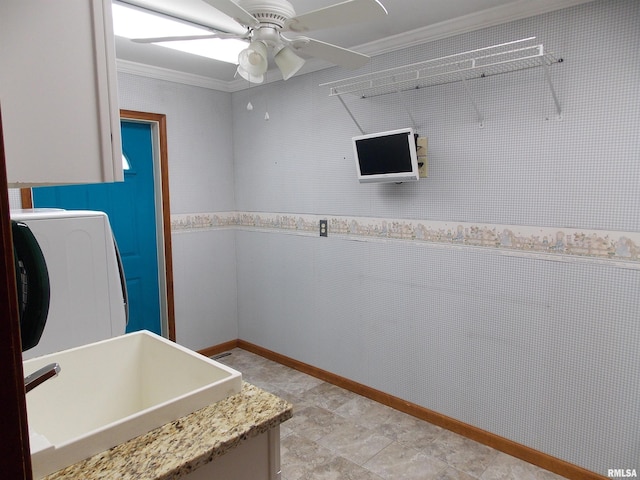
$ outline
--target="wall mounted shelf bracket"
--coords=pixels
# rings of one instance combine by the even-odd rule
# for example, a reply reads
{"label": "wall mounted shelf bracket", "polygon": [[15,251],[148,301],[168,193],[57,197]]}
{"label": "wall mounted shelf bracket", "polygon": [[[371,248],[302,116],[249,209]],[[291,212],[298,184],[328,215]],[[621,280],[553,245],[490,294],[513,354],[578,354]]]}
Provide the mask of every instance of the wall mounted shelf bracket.
{"label": "wall mounted shelf bracket", "polygon": [[[542,64],[544,71],[545,75],[545,79],[547,83],[553,98],[556,108],[557,115],[556,120],[562,120],[562,111],[560,103],[558,97],[557,93],[552,82],[549,70],[549,65],[545,63]],[[561,57],[557,62],[562,62]]]}
{"label": "wall mounted shelf bracket", "polygon": [[[551,92],[555,105],[558,119],[562,119],[562,111],[558,96],[551,80],[549,67],[553,64],[562,62],[562,58],[545,51],[543,44],[535,44],[535,36],[523,39],[394,68],[332,82],[324,83],[319,86],[329,88],[329,96],[337,96],[361,132],[365,133],[341,96],[352,93],[363,99],[376,96],[401,92],[454,82],[462,82],[477,116],[480,127],[484,126],[484,117],[468,85],[470,80],[537,67],[543,67],[546,82]],[[401,100],[415,127],[416,123],[401,95]]]}
{"label": "wall mounted shelf bracket", "polygon": [[409,108],[403,96],[403,91],[397,88],[396,92],[398,99],[411,121],[414,132],[417,131],[417,125],[416,121]]}
{"label": "wall mounted shelf bracket", "polygon": [[484,128],[484,117],[479,108],[477,104],[469,87],[466,79],[462,76],[462,82],[468,97],[475,111],[477,116],[478,122],[480,128]]}
{"label": "wall mounted shelf bracket", "polygon": [[[397,89],[396,93],[401,104],[411,121],[412,126],[415,132],[418,129],[416,121],[408,106],[405,101],[403,97],[403,91]],[[365,135],[366,133],[342,97],[343,96],[338,95],[338,98],[352,120],[355,124],[362,135]],[[482,115],[478,112],[476,105],[472,98],[472,101],[477,112],[479,117]]]}
{"label": "wall mounted shelf bracket", "polygon": [[367,134],[358,122],[353,114],[341,96],[337,96],[343,106],[346,110],[349,115],[358,128],[362,135],[363,135]]}

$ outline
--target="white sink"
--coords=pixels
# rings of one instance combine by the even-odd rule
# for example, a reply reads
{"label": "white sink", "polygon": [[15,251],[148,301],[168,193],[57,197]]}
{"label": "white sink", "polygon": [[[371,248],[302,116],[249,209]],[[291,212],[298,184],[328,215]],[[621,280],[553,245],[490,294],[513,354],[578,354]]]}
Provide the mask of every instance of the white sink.
{"label": "white sink", "polygon": [[240,392],[242,383],[241,373],[147,331],[141,331],[24,361],[25,376],[50,363],[57,362],[61,368],[59,375],[44,382],[26,395],[34,479],[41,477],[96,454],[222,399]]}

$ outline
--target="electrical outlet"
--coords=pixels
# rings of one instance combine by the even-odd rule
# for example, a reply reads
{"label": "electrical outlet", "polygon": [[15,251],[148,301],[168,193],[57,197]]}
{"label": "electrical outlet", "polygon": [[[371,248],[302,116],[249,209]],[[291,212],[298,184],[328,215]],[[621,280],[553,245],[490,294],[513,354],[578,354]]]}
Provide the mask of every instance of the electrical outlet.
{"label": "electrical outlet", "polygon": [[319,233],[321,237],[326,237],[328,236],[328,232],[327,221],[326,219],[319,221]]}

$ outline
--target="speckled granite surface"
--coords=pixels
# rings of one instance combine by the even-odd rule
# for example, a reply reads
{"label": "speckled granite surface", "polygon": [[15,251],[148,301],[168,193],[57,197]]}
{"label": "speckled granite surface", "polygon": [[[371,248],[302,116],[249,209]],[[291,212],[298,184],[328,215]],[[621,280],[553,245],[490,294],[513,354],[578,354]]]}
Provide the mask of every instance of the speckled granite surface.
{"label": "speckled granite surface", "polygon": [[285,401],[244,381],[241,393],[227,398],[136,438],[45,477],[46,480],[62,479],[103,480],[169,480],[178,479],[229,451],[245,440],[263,433],[292,417],[292,406]]}

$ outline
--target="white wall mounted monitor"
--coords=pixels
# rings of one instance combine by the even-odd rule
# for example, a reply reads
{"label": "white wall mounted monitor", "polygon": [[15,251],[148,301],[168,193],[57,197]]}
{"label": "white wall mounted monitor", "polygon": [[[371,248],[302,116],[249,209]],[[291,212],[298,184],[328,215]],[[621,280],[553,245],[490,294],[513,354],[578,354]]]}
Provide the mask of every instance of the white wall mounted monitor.
{"label": "white wall mounted monitor", "polygon": [[353,145],[359,183],[388,182],[398,183],[419,180],[418,164],[415,134],[412,127],[384,132],[369,134],[353,137]]}

